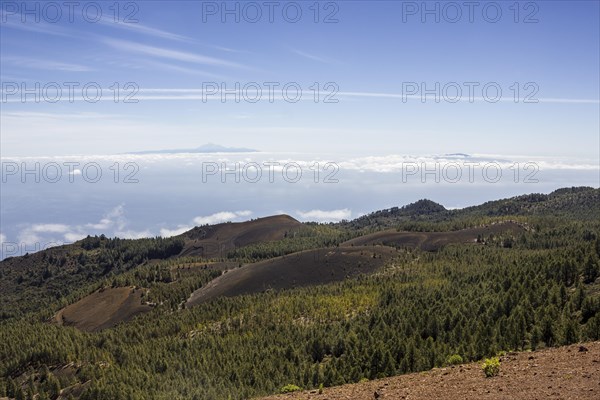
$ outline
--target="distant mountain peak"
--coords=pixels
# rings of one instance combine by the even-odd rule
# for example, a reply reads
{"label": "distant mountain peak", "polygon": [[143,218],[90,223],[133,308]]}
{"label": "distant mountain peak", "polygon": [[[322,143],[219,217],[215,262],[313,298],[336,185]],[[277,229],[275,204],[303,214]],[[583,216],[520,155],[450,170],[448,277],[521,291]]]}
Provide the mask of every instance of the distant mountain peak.
{"label": "distant mountain peak", "polygon": [[444,157],[461,158],[470,158],[471,156],[471,155],[464,153],[451,153],[447,154],[444,154]]}

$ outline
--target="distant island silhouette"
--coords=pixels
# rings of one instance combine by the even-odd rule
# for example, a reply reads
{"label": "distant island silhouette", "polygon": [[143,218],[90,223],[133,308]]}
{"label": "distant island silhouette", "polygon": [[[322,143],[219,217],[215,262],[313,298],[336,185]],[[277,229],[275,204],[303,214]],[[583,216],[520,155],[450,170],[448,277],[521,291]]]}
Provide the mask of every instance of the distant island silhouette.
{"label": "distant island silhouette", "polygon": [[129,152],[124,154],[166,154],[189,153],[243,153],[258,152],[258,150],[246,148],[227,147],[212,143],[208,143],[203,145],[196,148],[182,149],[174,149],[152,150]]}

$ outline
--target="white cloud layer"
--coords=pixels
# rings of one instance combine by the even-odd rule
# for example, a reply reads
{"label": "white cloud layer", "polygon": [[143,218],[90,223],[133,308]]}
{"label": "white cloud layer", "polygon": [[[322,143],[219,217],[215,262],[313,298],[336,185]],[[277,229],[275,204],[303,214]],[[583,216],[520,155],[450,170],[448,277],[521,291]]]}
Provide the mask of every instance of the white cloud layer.
{"label": "white cloud layer", "polygon": [[64,233],[69,231],[70,230],[69,226],[68,226],[64,224],[37,224],[35,225],[34,225],[30,228],[32,232],[41,233]]}
{"label": "white cloud layer", "polygon": [[304,212],[298,210],[296,213],[301,219],[306,221],[325,222],[335,222],[351,218],[352,214],[350,209],[344,208],[346,209],[330,210],[312,210]]}
{"label": "white cloud layer", "polygon": [[[118,237],[124,239],[135,239],[155,237],[157,233],[150,229],[136,230],[128,228],[128,222],[125,216],[125,206],[121,204],[108,211],[98,222],[71,225],[55,223],[48,223],[32,224],[21,229],[16,235],[16,240],[9,241],[5,234],[0,234],[0,243],[10,244],[11,248],[20,249],[24,252],[30,252],[42,250],[48,247],[72,243],[91,235],[105,234],[110,237]],[[242,220],[253,214],[248,210],[240,211],[224,211],[205,216],[196,217],[188,224],[180,224],[175,228],[165,227],[159,228],[159,235],[163,237],[172,237],[183,233],[191,229],[196,225],[215,224]]]}
{"label": "white cloud layer", "polygon": [[195,226],[210,224],[208,225],[238,221],[253,215],[252,211],[246,210],[240,211],[224,211],[205,216],[199,216],[193,219],[190,224],[181,224],[174,228],[160,228],[160,237],[170,237],[179,235],[190,230]]}
{"label": "white cloud layer", "polygon": [[231,222],[236,220],[242,217],[246,217],[250,216],[253,212],[246,210],[242,211],[238,211],[234,212],[228,211],[219,212],[208,216],[201,216],[194,218],[193,222],[198,225],[204,225],[209,224],[209,225],[227,222]]}
{"label": "white cloud layer", "polygon": [[[17,240],[20,245],[32,250],[37,248],[41,249],[47,247],[50,243],[59,245],[70,243],[83,239],[88,235],[101,234],[123,238],[132,238],[130,239],[153,236],[149,230],[137,231],[126,229],[127,222],[124,216],[125,212],[123,205],[119,205],[108,211],[98,222],[78,225],[72,225],[53,223],[33,224],[20,230],[17,236]],[[6,235],[2,236],[3,241],[7,241]]]}
{"label": "white cloud layer", "polygon": [[[67,156],[34,156],[28,157],[4,156],[3,161],[10,162],[50,161],[61,163],[69,161],[83,164],[92,161],[102,163],[127,162],[155,164],[164,163],[165,167],[186,165],[186,167],[200,166],[204,163],[213,162],[219,165],[226,163],[230,168],[237,162],[242,169],[247,164],[256,163],[263,168],[263,173],[267,176],[270,167],[277,172],[281,172],[286,164],[298,164],[306,173],[306,177],[312,177],[312,169],[316,163],[320,163],[322,170],[328,162],[337,165],[340,172],[350,171],[384,173],[400,172],[410,164],[420,166],[424,163],[428,168],[438,164],[440,168],[448,164],[458,164],[466,170],[471,165],[475,168],[480,168],[487,163],[498,163],[504,170],[516,164],[535,163],[540,170],[579,170],[592,171],[599,170],[597,159],[576,157],[527,156],[519,155],[484,154],[450,154],[446,155],[432,154],[396,154],[356,157],[339,155],[325,156],[316,159],[311,155],[262,152],[250,153],[174,153],[140,154],[87,155]],[[237,211],[236,216],[247,216],[251,214],[243,214],[243,211]],[[75,175],[82,172],[76,169]],[[269,168],[266,163],[271,163]]]}
{"label": "white cloud layer", "polygon": [[193,228],[192,226],[182,225],[178,225],[178,227],[174,229],[162,228],[160,230],[160,236],[163,237],[170,237],[179,235],[183,233],[192,229]]}

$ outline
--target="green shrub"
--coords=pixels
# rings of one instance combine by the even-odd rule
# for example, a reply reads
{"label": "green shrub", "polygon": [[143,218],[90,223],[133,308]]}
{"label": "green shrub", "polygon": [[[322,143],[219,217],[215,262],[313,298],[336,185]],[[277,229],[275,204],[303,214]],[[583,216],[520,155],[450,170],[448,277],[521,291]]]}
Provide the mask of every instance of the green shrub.
{"label": "green shrub", "polygon": [[290,393],[294,392],[299,391],[302,389],[296,385],[290,384],[288,384],[281,388],[280,393]]}
{"label": "green shrub", "polygon": [[494,357],[489,359],[485,359],[482,365],[482,368],[487,378],[488,377],[492,377],[498,375],[500,370],[500,361],[498,357]]}
{"label": "green shrub", "polygon": [[460,355],[456,354],[452,354],[454,355],[451,355],[447,358],[446,363],[449,365],[458,365],[463,363],[463,359]]}

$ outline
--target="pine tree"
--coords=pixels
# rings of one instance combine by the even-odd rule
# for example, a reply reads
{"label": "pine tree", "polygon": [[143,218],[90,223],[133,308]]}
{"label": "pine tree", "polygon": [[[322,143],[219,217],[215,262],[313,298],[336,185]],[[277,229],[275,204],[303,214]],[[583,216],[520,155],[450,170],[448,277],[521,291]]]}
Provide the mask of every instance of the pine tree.
{"label": "pine tree", "polygon": [[534,326],[531,333],[530,346],[532,351],[536,350],[540,341],[541,336],[541,332],[537,326]]}
{"label": "pine tree", "polygon": [[12,378],[9,377],[7,381],[6,388],[6,394],[9,398],[13,397],[12,398],[16,397],[17,389],[18,391],[17,385]]}
{"label": "pine tree", "polygon": [[554,328],[552,319],[548,316],[543,318],[541,332],[541,337],[545,344],[550,347],[554,345],[556,340]]}
{"label": "pine tree", "polygon": [[584,265],[583,274],[584,279],[584,283],[593,283],[599,275],[600,271],[600,267],[599,267],[597,262],[590,256],[588,256]]}
{"label": "pine tree", "polygon": [[562,340],[562,344],[565,345],[576,343],[579,339],[579,324],[573,319],[565,316],[563,319]]}
{"label": "pine tree", "polygon": [[60,383],[56,377],[52,374],[50,374],[45,385],[46,390],[50,399],[55,400],[60,394],[61,386],[60,388]]}
{"label": "pine tree", "polygon": [[21,387],[18,387],[16,390],[14,395],[15,399],[16,400],[26,400],[26,396]]}

